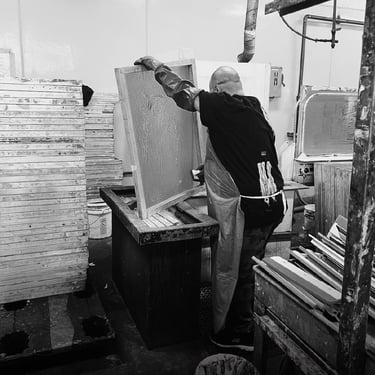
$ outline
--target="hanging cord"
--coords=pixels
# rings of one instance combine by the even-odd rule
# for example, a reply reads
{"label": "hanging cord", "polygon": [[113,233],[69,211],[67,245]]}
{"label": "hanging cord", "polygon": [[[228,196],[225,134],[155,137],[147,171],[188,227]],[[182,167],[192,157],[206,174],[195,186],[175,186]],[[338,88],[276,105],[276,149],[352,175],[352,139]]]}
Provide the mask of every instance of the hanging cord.
{"label": "hanging cord", "polygon": [[[304,35],[291,27],[280,13],[279,14],[280,16],[285,25],[292,31],[303,38],[309,40],[316,42],[327,42],[332,43],[332,39],[325,39],[313,38],[306,35]],[[334,41],[337,42],[339,41]]]}

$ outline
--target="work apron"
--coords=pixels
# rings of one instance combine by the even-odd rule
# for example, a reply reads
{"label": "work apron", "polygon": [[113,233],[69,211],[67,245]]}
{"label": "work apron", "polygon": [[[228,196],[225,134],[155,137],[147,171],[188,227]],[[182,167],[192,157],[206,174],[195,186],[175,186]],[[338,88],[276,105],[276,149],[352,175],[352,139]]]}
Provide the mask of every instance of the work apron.
{"label": "work apron", "polygon": [[217,243],[212,250],[212,293],[213,315],[213,329],[215,334],[224,328],[227,314],[232,300],[238,277],[239,268],[245,220],[244,214],[240,206],[240,193],[230,174],[221,163],[214,151],[208,136],[204,170],[208,201],[208,214],[218,221],[220,229]]}

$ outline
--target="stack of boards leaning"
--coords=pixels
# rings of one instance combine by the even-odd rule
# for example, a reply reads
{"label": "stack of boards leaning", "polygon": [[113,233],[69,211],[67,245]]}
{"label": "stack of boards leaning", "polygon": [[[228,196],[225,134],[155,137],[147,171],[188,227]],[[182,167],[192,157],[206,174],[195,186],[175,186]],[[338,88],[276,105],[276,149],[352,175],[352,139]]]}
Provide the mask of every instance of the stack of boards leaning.
{"label": "stack of boards leaning", "polygon": [[71,292],[84,289],[88,264],[87,235],[86,183],[85,170],[85,119],[82,101],[82,90],[80,82],[67,80],[30,80],[12,78],[0,81],[0,263],[0,304],[9,302]]}
{"label": "stack of boards leaning", "polygon": [[[344,260],[346,241],[346,230],[347,220],[343,216],[339,215],[326,236],[318,232],[316,236],[310,235],[312,244],[315,249],[308,249],[300,246],[298,250],[292,250],[291,253],[292,258],[288,261],[279,257],[271,257],[260,261],[254,258],[260,267],[274,278],[288,290],[312,308],[330,314],[333,320],[338,320],[341,298],[343,280]],[[370,304],[368,313],[370,318],[375,319],[375,269],[373,269],[371,281]]]}
{"label": "stack of boards leaning", "polygon": [[118,95],[114,94],[100,93],[94,93],[89,103],[85,108],[85,130],[86,142],[85,149],[86,159],[87,195],[88,199],[94,199],[99,198],[99,188],[114,185],[121,185],[123,177],[123,172],[122,161],[115,158],[114,151],[114,109],[115,105],[118,101]]}

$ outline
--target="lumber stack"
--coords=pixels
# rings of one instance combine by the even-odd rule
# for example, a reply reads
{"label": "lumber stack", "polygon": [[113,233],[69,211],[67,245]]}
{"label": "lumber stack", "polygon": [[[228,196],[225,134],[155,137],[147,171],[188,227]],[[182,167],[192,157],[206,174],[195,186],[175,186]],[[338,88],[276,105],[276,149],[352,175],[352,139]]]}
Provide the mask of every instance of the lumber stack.
{"label": "lumber stack", "polygon": [[116,158],[114,152],[114,108],[117,101],[118,103],[118,96],[114,94],[94,93],[89,104],[85,109],[85,126],[86,148],[85,153],[86,157],[87,197],[91,199],[99,198],[99,188],[115,185],[121,185],[123,177],[123,172],[122,161]]}
{"label": "lumber stack", "polygon": [[[317,309],[329,314],[333,320],[338,320],[338,315],[340,306],[343,280],[344,260],[346,241],[346,230],[347,220],[343,217],[340,214],[326,235],[318,232],[317,236],[310,235],[311,239],[311,244],[315,246],[315,250],[307,249],[300,245],[299,250],[292,250],[290,262],[278,257],[271,257],[260,261],[254,258],[260,267],[274,278],[289,291],[312,308]],[[369,316],[375,320],[375,269],[373,269],[371,284]]]}
{"label": "lumber stack", "polygon": [[83,289],[85,285],[88,262],[85,160],[84,148],[85,136],[81,83],[76,81],[8,79],[0,81],[0,259],[0,303],[65,293]]}

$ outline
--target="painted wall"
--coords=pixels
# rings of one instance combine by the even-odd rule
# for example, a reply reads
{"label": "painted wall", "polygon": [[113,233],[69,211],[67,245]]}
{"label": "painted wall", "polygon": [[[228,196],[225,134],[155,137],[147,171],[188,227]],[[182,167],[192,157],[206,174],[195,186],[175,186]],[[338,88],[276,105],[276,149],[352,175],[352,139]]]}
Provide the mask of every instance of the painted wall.
{"label": "painted wall", "polygon": [[[0,48],[10,48],[16,53],[16,73],[21,76],[22,68],[20,31],[18,25],[22,25],[23,57],[24,76],[31,77],[79,79],[99,92],[117,92],[113,68],[130,65],[141,55],[151,54],[165,61],[194,57],[203,60],[236,62],[236,56],[243,50],[243,30],[247,0],[241,0],[141,0],[0,0]],[[255,61],[283,67],[285,85],[280,98],[271,99],[269,110],[270,120],[275,130],[278,149],[286,138],[286,131],[293,131],[293,118],[296,100],[299,68],[300,38],[285,26],[278,14],[264,15],[264,5],[271,0],[260,0],[258,16]],[[362,33],[360,28],[353,27],[347,30],[343,26],[337,35],[339,42],[333,51],[328,45],[307,42],[306,52],[305,83],[311,85],[357,87]],[[332,1],[284,17],[298,31],[302,31],[302,21],[305,14],[332,16]],[[338,0],[338,14],[343,18],[363,20],[365,0]],[[330,38],[330,25],[315,23],[308,26],[308,33],[316,37]]]}

